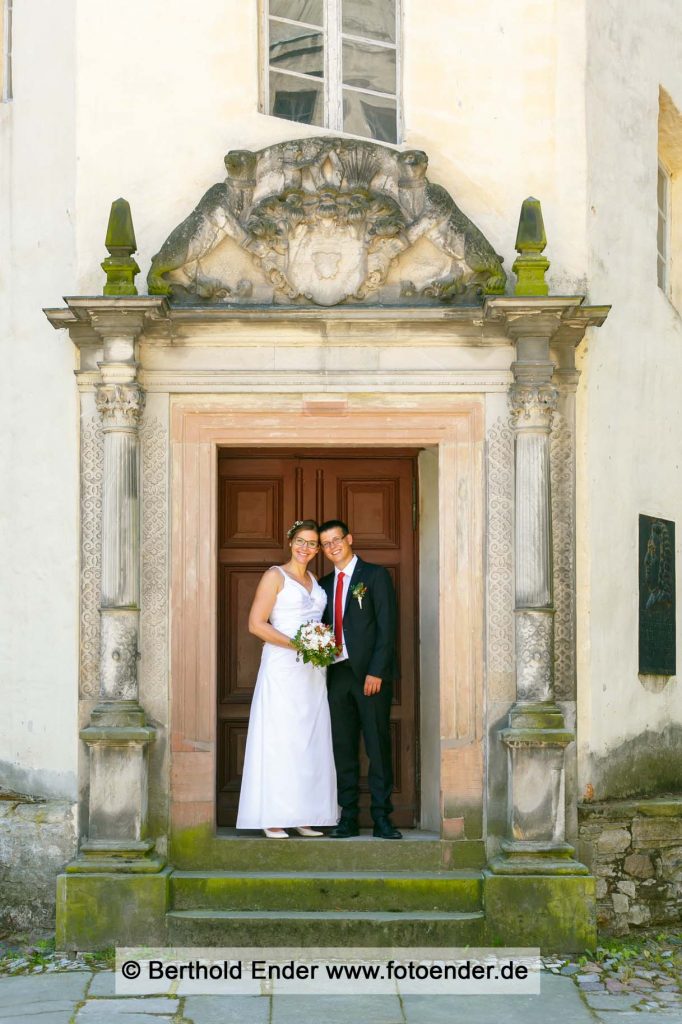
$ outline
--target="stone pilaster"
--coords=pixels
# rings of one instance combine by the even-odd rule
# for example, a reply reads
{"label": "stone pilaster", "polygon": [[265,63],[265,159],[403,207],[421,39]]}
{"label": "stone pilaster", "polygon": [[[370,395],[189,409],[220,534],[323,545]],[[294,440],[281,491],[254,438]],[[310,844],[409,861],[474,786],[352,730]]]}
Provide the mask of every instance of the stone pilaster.
{"label": "stone pilaster", "polygon": [[102,340],[101,383],[96,385],[96,406],[101,419],[103,433],[99,698],[88,726],[80,733],[89,750],[90,776],[87,840],[81,843],[79,858],[67,870],[156,872],[164,865],[153,853],[154,843],[147,835],[148,771],[148,746],[155,740],[156,730],[147,723],[145,713],[139,702],[137,670],[139,656],[140,581],[140,452],[139,429],[145,405],[145,394],[137,379],[136,343],[145,321],[145,310],[136,308],[137,299],[115,300],[88,310],[90,325]]}
{"label": "stone pilaster", "polygon": [[500,737],[508,751],[508,783],[507,836],[502,842],[502,853],[490,865],[492,871],[501,874],[561,873],[586,874],[586,868],[573,859],[574,850],[565,840],[565,749],[575,738],[554,698],[554,615],[551,466],[550,460],[552,423],[559,397],[553,379],[555,367],[550,356],[550,343],[563,317],[562,300],[539,299],[502,300],[508,333],[516,343],[516,360],[512,366],[514,380],[508,392],[514,441],[514,591],[516,699]]}

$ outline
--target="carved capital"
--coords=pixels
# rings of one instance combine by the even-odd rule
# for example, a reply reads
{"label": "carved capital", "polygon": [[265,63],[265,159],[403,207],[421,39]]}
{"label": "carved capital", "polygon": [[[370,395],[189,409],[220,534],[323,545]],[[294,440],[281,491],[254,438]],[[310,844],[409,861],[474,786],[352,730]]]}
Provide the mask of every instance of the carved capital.
{"label": "carved capital", "polygon": [[96,395],[96,405],[99,412],[105,429],[138,427],[145,406],[145,391],[137,384],[103,384],[97,386]]}
{"label": "carved capital", "polygon": [[518,430],[525,429],[540,429],[549,432],[551,428],[553,415],[556,410],[558,401],[558,389],[552,384],[515,384],[510,387],[509,394],[509,402],[513,427]]}

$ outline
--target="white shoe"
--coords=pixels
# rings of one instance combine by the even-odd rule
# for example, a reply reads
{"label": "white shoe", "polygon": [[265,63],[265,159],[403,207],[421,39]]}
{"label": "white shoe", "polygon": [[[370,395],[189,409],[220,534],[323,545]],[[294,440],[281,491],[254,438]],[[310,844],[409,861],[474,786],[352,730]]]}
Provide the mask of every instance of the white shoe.
{"label": "white shoe", "polygon": [[320,837],[324,835],[324,833],[318,830],[313,829],[309,827],[305,827],[296,827],[295,831],[302,836],[307,837]]}
{"label": "white shoe", "polygon": [[270,839],[288,839],[289,837],[288,833],[283,829],[274,828],[272,829],[264,828],[263,830],[266,837]]}

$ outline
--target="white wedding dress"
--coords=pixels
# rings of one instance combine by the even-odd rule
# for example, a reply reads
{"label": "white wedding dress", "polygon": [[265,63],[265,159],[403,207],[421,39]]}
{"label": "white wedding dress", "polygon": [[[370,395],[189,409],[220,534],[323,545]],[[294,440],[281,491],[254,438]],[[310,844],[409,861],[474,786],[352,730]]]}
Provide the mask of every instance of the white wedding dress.
{"label": "white wedding dress", "polygon": [[[296,651],[265,643],[251,707],[236,828],[245,829],[325,825],[336,825],[338,818],[337,793],[325,670],[296,660]],[[326,604],[326,594],[314,579],[311,594],[278,566],[285,582],[277,597],[269,620],[273,627],[292,638],[301,625],[310,621],[320,621]]]}

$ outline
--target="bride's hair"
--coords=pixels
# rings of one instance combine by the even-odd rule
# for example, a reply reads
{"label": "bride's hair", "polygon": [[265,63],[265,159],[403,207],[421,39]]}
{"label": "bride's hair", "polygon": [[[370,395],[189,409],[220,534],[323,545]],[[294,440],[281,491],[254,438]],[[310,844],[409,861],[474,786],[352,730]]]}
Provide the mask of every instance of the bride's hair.
{"label": "bride's hair", "polygon": [[295,521],[287,532],[287,540],[292,541],[298,533],[304,530],[313,530],[319,534],[318,524],[313,519],[307,519]]}

